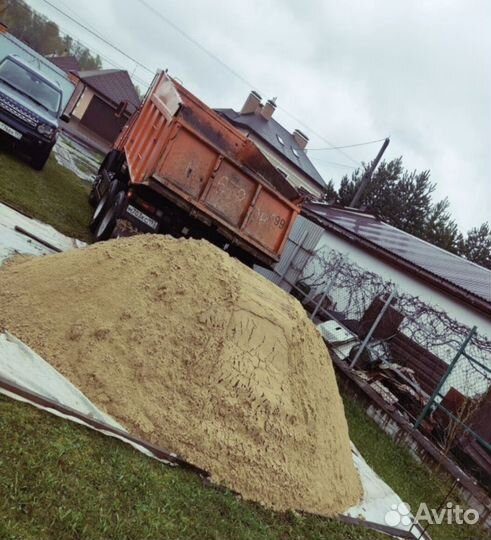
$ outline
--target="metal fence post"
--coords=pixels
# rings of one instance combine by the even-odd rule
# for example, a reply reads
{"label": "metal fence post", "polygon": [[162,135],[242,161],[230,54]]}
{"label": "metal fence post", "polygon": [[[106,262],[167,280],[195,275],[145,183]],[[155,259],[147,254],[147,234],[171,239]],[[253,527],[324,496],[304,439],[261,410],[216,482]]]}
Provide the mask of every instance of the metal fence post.
{"label": "metal fence post", "polygon": [[362,343],[351,363],[349,368],[353,369],[361,355],[365,349],[373,334],[381,320],[384,314],[388,308],[396,294],[396,288],[393,288],[390,293],[388,298],[377,316],[368,333]]}
{"label": "metal fence post", "polygon": [[313,321],[317,313],[321,307],[323,302],[333,285],[337,277],[338,273],[339,272],[335,272],[326,284],[324,289],[321,295],[319,300],[316,305],[310,317],[311,320]]}
{"label": "metal fence post", "polygon": [[444,384],[454,368],[458,360],[465,350],[468,344],[476,332],[478,327],[474,326],[471,330],[466,338],[461,345],[459,349],[449,365],[445,373],[441,379],[422,411],[416,420],[413,427],[417,430],[426,416]]}

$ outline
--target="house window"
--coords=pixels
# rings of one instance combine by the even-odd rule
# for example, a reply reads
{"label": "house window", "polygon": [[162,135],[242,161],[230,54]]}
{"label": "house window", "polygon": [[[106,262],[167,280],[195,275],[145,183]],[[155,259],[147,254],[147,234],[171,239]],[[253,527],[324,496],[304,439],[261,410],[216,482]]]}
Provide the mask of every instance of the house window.
{"label": "house window", "polygon": [[276,134],[276,136],[278,140],[278,141],[283,147],[285,144],[285,143],[282,137],[278,134]]}
{"label": "house window", "polygon": [[292,146],[291,148],[294,155],[298,158],[300,157],[300,155],[298,151]]}

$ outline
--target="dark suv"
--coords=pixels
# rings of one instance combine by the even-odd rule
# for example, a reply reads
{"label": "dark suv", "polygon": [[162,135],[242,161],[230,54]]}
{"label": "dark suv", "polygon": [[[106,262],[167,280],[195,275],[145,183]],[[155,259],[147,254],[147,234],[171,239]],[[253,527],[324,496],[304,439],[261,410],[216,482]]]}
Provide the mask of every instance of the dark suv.
{"label": "dark suv", "polygon": [[56,141],[59,124],[59,119],[67,121],[67,117],[62,114],[62,93],[59,87],[19,57],[11,55],[4,58],[0,63],[0,141],[5,141],[12,147],[31,157],[32,166],[40,171],[44,166]]}

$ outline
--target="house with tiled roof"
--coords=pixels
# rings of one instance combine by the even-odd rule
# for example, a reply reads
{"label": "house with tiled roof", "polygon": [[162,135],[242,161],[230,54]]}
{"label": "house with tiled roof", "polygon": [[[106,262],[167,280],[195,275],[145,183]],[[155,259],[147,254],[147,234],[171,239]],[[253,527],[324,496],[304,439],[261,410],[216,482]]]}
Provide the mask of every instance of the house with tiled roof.
{"label": "house with tiled roof", "polygon": [[77,84],[75,91],[67,107],[65,112],[70,115],[70,121],[65,128],[71,135],[104,152],[110,148],[129,118],[136,110],[140,103],[140,99],[127,71],[114,69],[105,69],[101,70],[79,71],[70,71],[70,76]]}
{"label": "house with tiled roof", "polygon": [[292,134],[273,117],[276,107],[275,99],[271,99],[263,103],[260,95],[253,91],[248,96],[240,112],[227,108],[214,109],[221,115],[251,138],[265,156],[280,172],[288,180],[291,185],[301,192],[312,195],[316,198],[321,197],[326,187],[323,179],[310,160],[306,152],[309,138],[297,128]]}

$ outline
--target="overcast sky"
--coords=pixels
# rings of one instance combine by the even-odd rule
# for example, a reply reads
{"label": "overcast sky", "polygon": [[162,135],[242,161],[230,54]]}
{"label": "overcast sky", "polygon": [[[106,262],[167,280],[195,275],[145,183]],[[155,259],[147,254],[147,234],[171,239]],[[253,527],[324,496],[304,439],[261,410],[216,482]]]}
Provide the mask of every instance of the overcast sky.
{"label": "overcast sky", "polygon": [[[264,98],[277,97],[278,108],[274,117],[292,131],[298,127],[310,137],[309,148],[347,145],[391,136],[391,142],[385,156],[387,160],[402,155],[406,169],[431,170],[431,178],[437,185],[435,200],[448,196],[453,216],[464,231],[491,218],[491,2],[487,0],[343,0],[247,0],[86,0],[49,0],[53,4],[103,36],[113,44],[151,70],[165,68],[211,106],[240,108],[252,84]],[[104,56],[104,67],[125,67],[141,87],[152,75],[54,10],[43,0],[27,0],[31,6],[56,21],[62,29]],[[335,184],[358,163],[372,159],[378,151],[378,144],[342,150],[311,151],[309,155],[326,180],[333,179]],[[183,36],[176,27],[233,69],[235,75]],[[172,24],[160,18],[144,4],[151,6]]]}

